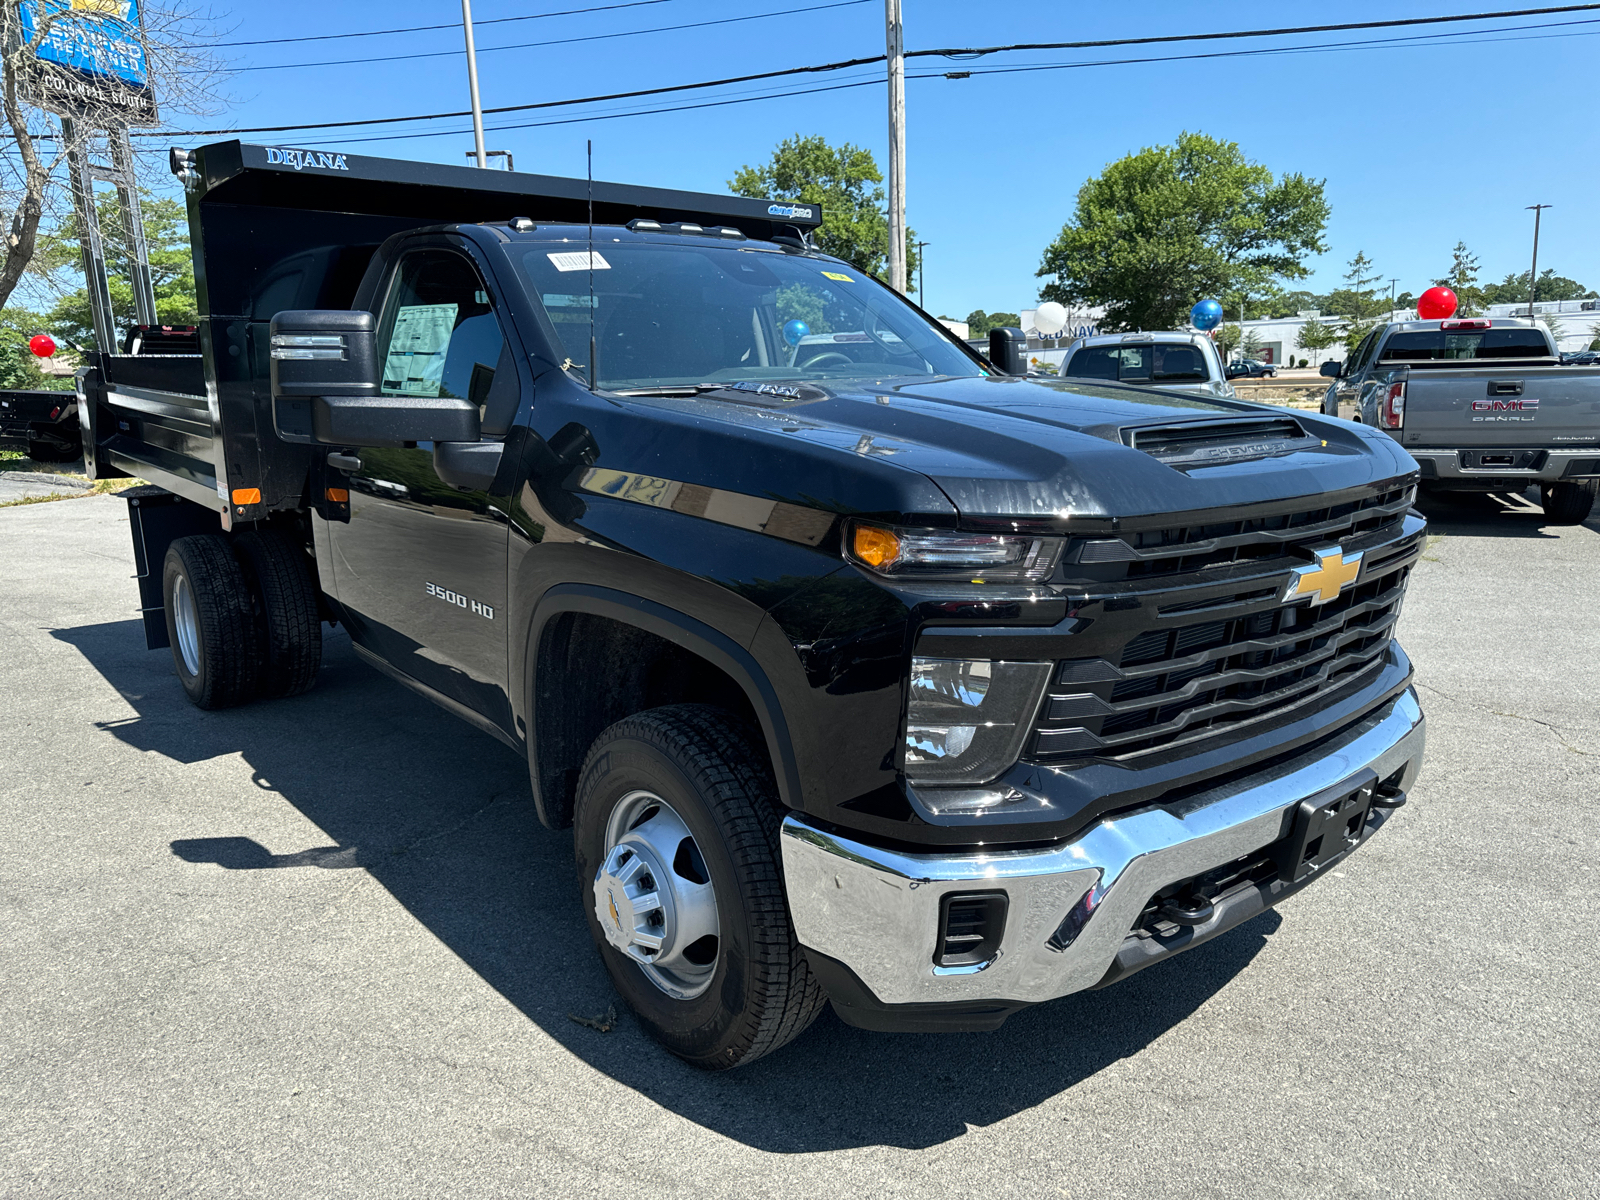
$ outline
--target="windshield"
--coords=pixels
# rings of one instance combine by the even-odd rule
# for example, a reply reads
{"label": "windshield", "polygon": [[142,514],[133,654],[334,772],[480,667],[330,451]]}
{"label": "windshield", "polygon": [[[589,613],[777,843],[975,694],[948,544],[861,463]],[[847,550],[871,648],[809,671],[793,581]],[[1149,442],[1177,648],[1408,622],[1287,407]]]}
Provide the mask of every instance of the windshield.
{"label": "windshield", "polygon": [[1085,378],[1141,383],[1205,382],[1209,378],[1201,349],[1189,344],[1144,343],[1094,347],[1088,347],[1073,355],[1066,372],[1067,377]]}
{"label": "windshield", "polygon": [[542,245],[524,252],[521,262],[561,339],[561,352],[587,374],[591,315],[598,363],[597,386],[612,390],[694,386],[706,382],[754,380],[826,380],[899,375],[980,375],[981,366],[899,298],[854,268],[830,261],[769,251],[689,242],[679,245],[603,242],[594,249],[592,308],[587,253]]}
{"label": "windshield", "polygon": [[1441,330],[1396,333],[1384,347],[1379,361],[1434,361],[1467,359],[1540,358],[1552,356],[1542,331],[1523,327],[1503,327],[1477,331],[1448,332]]}

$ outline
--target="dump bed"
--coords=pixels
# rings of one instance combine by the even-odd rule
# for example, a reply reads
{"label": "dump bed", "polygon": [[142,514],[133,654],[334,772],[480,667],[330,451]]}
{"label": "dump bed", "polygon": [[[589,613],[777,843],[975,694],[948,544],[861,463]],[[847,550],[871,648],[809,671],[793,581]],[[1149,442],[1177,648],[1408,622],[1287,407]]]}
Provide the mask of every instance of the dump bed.
{"label": "dump bed", "polygon": [[529,219],[536,222],[623,222],[638,218],[734,226],[750,237],[802,236],[822,220],[819,206],[302,150],[228,142],[173,153],[173,169],[185,186],[199,310],[199,354],[95,354],[83,380],[89,469],[93,475],[136,475],[221,514],[224,527],[304,506],[314,446],[286,444],[273,432],[268,325],[276,313],[291,309],[349,309],[376,249],[391,235],[422,227]]}

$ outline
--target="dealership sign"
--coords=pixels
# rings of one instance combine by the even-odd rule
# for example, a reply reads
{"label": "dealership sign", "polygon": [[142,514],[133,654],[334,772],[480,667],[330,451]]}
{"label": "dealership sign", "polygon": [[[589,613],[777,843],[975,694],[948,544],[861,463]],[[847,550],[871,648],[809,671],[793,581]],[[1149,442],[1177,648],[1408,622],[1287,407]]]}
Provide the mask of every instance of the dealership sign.
{"label": "dealership sign", "polygon": [[24,80],[28,100],[59,115],[127,125],[158,124],[157,106],[149,85],[139,0],[23,0],[20,6],[22,37],[33,44],[43,23],[47,30],[35,45],[34,61]]}

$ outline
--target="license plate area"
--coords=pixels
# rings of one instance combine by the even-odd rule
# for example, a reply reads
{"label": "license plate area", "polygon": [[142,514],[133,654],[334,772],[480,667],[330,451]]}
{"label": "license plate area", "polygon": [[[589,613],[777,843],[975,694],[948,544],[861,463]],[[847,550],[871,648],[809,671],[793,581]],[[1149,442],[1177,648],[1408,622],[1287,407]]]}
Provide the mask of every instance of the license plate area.
{"label": "license plate area", "polygon": [[1276,859],[1280,879],[1289,884],[1301,882],[1339,861],[1360,843],[1370,812],[1377,779],[1375,771],[1367,770],[1335,786],[1300,802],[1293,811],[1289,833],[1278,843]]}

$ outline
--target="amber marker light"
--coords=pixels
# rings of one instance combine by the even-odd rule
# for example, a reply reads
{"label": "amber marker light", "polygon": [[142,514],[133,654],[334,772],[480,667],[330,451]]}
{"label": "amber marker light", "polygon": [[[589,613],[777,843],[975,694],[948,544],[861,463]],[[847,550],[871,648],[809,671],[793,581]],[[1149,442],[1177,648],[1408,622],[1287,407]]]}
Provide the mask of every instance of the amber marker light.
{"label": "amber marker light", "polygon": [[852,550],[855,557],[866,565],[877,568],[893,562],[900,554],[900,540],[895,533],[887,529],[866,525],[856,525],[853,532]]}
{"label": "amber marker light", "polygon": [[349,494],[347,489],[330,487],[326,489],[326,499],[331,502],[338,503],[347,503],[349,498]]}
{"label": "amber marker light", "polygon": [[257,488],[241,488],[232,490],[232,500],[235,505],[242,506],[257,504],[261,503],[261,491]]}

